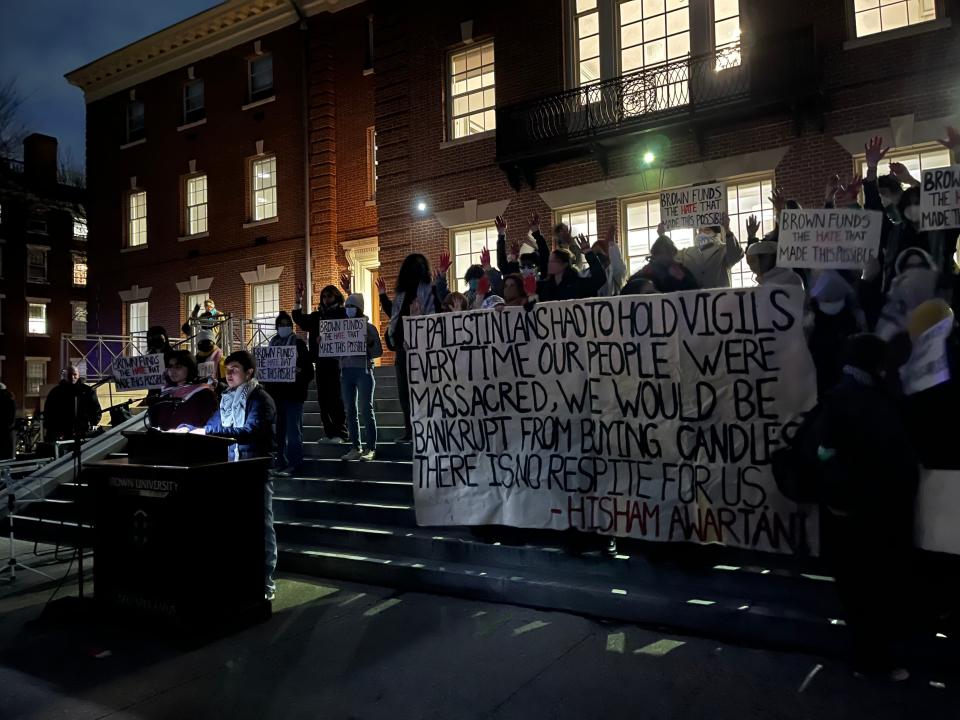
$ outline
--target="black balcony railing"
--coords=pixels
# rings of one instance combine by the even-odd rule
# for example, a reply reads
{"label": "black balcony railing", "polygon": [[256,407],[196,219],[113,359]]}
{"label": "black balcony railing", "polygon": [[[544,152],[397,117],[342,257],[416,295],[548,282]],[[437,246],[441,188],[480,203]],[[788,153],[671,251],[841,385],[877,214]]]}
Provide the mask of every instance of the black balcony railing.
{"label": "black balcony railing", "polygon": [[812,29],[792,32],[787,38],[770,38],[757,45],[730,44],[706,55],[692,56],[652,66],[601,82],[497,109],[497,156],[501,165],[541,164],[556,156],[594,147],[603,141],[632,133],[679,124],[719,119],[732,112],[768,105],[771,99],[784,99],[807,88],[809,84],[798,76],[815,72],[815,44]]}
{"label": "black balcony railing", "polygon": [[23,174],[24,170],[24,165],[23,161],[12,158],[4,157],[0,157],[0,168],[5,169],[10,172],[19,174]]}

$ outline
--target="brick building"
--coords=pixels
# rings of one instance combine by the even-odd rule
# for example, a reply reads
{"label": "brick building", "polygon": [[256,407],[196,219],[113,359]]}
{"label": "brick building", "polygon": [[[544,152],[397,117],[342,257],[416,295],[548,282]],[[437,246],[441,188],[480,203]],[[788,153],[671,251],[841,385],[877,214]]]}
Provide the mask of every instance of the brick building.
{"label": "brick building", "polygon": [[85,334],[87,309],[87,228],[84,213],[85,190],[62,183],[58,178],[57,139],[34,133],[24,140],[23,161],[0,159],[0,378],[14,394],[20,411],[37,409],[49,385],[58,382],[60,370],[60,339],[62,333]]}
{"label": "brick building", "polygon": [[[376,271],[391,281],[406,253],[452,251],[457,276],[495,239],[494,216],[504,214],[516,239],[522,238],[531,211],[595,238],[615,224],[632,272],[643,264],[658,221],[658,191],[710,180],[727,182],[729,213],[741,238],[750,213],[772,227],[771,189],[778,184],[805,206],[819,205],[827,176],[855,172],[866,138],[879,133],[912,171],[949,163],[947,153],[935,141],[958,116],[958,90],[952,70],[960,59],[956,0],[812,0],[798,4],[758,0],[545,0],[431,5],[429,12],[400,3],[273,0],[233,0],[69,74],[87,94],[91,240],[96,297],[90,321],[105,331],[132,327],[130,309],[149,302],[149,322],[175,326],[192,303],[191,293],[211,293],[221,307],[250,317],[275,311],[261,300],[266,289],[287,309],[297,280],[309,278],[314,292],[350,266],[369,296]],[[276,158],[276,218],[256,219],[256,167],[264,157]],[[191,179],[205,174],[210,192],[205,235],[189,235]],[[140,190],[149,193],[146,249],[130,235]],[[269,97],[251,95],[262,57],[273,57]],[[186,116],[198,80],[203,81],[202,120]],[[753,284],[743,265],[735,273],[736,284]],[[678,245],[693,238],[678,232]]]}

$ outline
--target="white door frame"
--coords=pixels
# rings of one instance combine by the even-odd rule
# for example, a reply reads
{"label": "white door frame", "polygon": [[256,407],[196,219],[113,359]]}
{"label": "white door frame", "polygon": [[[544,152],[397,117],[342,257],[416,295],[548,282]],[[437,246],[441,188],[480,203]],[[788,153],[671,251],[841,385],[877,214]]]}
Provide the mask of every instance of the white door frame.
{"label": "white door frame", "polygon": [[[380,268],[378,236],[342,242],[342,244],[348,265],[353,278],[352,290],[364,296],[365,312],[369,317],[373,304],[373,300],[377,293],[371,272]],[[380,318],[369,318],[373,325],[379,326]]]}

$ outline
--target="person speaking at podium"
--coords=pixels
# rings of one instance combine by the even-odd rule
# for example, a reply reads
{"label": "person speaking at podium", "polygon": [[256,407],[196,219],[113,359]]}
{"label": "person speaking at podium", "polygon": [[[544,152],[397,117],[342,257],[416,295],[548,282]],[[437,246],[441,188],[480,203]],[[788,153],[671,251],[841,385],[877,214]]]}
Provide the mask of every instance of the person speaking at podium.
{"label": "person speaking at podium", "polygon": [[168,384],[155,396],[149,400],[148,416],[151,427],[161,430],[171,430],[183,425],[198,427],[204,427],[218,407],[216,394],[211,386],[206,383],[197,381],[197,366],[191,354],[185,350],[171,350],[167,357],[165,376]]}

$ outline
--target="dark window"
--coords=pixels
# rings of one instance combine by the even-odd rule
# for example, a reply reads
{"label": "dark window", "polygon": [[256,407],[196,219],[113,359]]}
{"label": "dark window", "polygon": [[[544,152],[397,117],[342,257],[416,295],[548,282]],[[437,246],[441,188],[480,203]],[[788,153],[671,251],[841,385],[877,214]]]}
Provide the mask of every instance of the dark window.
{"label": "dark window", "polygon": [[190,82],[184,85],[183,96],[183,120],[184,124],[195,122],[205,118],[204,82],[201,78]]}
{"label": "dark window", "polygon": [[273,95],[273,64],[271,55],[261,55],[248,60],[249,78],[249,101],[253,102]]}
{"label": "dark window", "polygon": [[144,138],[145,114],[143,102],[134,100],[127,103],[126,115],[127,142],[133,142]]}

